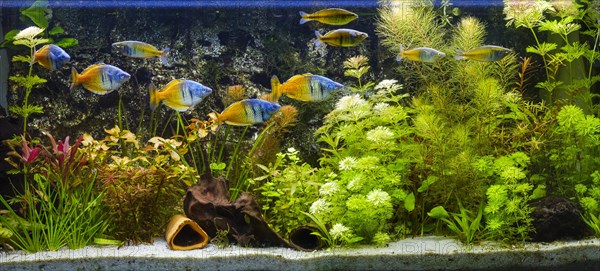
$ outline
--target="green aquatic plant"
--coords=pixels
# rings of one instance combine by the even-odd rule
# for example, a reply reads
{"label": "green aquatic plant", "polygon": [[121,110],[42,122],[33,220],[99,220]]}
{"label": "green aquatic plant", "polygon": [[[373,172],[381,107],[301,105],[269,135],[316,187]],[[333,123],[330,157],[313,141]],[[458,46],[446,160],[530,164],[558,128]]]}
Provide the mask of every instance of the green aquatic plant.
{"label": "green aquatic plant", "polygon": [[355,78],[357,81],[357,85],[349,87],[351,91],[361,93],[370,90],[374,87],[375,83],[370,81],[363,84],[362,80],[363,76],[368,74],[370,67],[368,64],[368,58],[362,55],[358,55],[350,58],[344,61],[344,75]]}
{"label": "green aquatic plant", "polygon": [[90,166],[97,169],[99,185],[105,192],[102,204],[106,207],[108,218],[112,221],[108,229],[108,234],[114,238],[133,243],[152,242],[153,237],[161,235],[164,227],[170,217],[175,214],[181,213],[181,201],[187,188],[196,182],[198,175],[195,168],[189,165],[182,158],[188,147],[177,137],[167,139],[156,137],[149,139],[145,146],[140,143],[135,135],[129,131],[115,127],[106,131],[107,135],[103,140],[96,140],[88,134],[83,135],[82,148],[87,155]]}
{"label": "green aquatic plant", "polygon": [[[539,55],[542,59],[546,76],[546,80],[536,84],[545,100],[552,105],[576,104],[588,111],[592,106],[592,96],[590,92],[593,85],[600,81],[600,75],[593,75],[593,68],[591,64],[600,59],[600,55],[596,51],[597,42],[600,35],[600,29],[598,23],[598,12],[593,10],[589,1],[549,1],[539,0],[525,3],[521,1],[504,0],[504,12],[507,22],[507,26],[521,27],[529,29],[535,40],[535,44],[526,48],[527,52]],[[580,34],[589,36],[593,41],[593,48],[589,48],[588,42],[580,43]],[[547,42],[541,39],[541,32],[548,32]]]}
{"label": "green aquatic plant", "polygon": [[600,205],[598,204],[600,201],[600,172],[596,170],[591,175],[591,181],[585,183],[580,183],[575,185],[574,189],[575,189],[577,198],[583,209],[582,217],[584,222],[592,229],[595,236],[600,237]]}
{"label": "green aquatic plant", "polygon": [[10,200],[0,197],[3,206],[9,210],[11,217],[23,216],[27,223],[12,223],[3,217],[0,219],[14,235],[13,241],[15,246],[29,252],[34,252],[47,249],[56,250],[64,246],[74,249],[80,248],[93,243],[95,237],[103,233],[108,224],[104,210],[101,204],[104,193],[96,190],[96,175],[92,169],[84,166],[87,159],[80,150],[81,137],[71,146],[68,137],[56,143],[52,136],[48,134],[51,143],[50,147],[39,146],[34,148],[30,147],[23,136],[21,140],[21,153],[13,149],[10,156],[18,160],[6,159],[15,167],[15,171],[22,172],[26,176],[24,191]]}
{"label": "green aquatic plant", "polygon": [[519,152],[515,152],[501,157],[495,158],[489,156],[480,158],[475,164],[481,179],[491,179],[494,183],[486,190],[487,202],[483,211],[486,223],[485,231],[491,239],[510,243],[517,241],[524,241],[529,240],[530,233],[534,230],[531,215],[534,209],[527,204],[531,200],[543,196],[544,184],[539,184],[536,188],[527,170],[531,162],[529,157],[525,153]]}
{"label": "green aquatic plant", "polygon": [[548,138],[547,162],[548,180],[547,184],[549,189],[556,193],[571,197],[575,195],[573,188],[575,184],[585,184],[591,182],[591,176],[600,165],[600,160],[598,156],[600,152],[600,119],[593,115],[585,114],[583,110],[577,106],[573,105],[562,106],[556,117],[555,125],[552,126]]}
{"label": "green aquatic plant", "polygon": [[458,204],[460,213],[453,213],[449,214],[444,208],[443,206],[436,206],[428,212],[428,216],[443,221],[446,225],[458,238],[463,244],[469,245],[483,237],[482,230],[483,204],[478,208],[478,212],[473,216],[473,212],[463,207],[459,200]]}
{"label": "green aquatic plant", "polygon": [[303,212],[308,212],[310,204],[318,198],[320,182],[317,170],[300,160],[298,151],[290,147],[285,153],[278,153],[275,162],[266,166],[259,164],[255,165],[263,171],[265,175],[253,178],[253,182],[252,187],[256,187],[254,191],[258,205],[261,206],[263,216],[272,228],[282,236],[288,236],[291,231],[298,227],[308,223],[307,217],[302,215]]}
{"label": "green aquatic plant", "polygon": [[389,235],[395,225],[391,222],[404,212],[402,204],[408,194],[405,188],[408,183],[408,158],[404,156],[411,146],[406,143],[412,131],[408,124],[409,110],[400,103],[402,95],[397,93],[402,87],[394,80],[385,80],[375,87],[376,93],[367,100],[356,94],[343,97],[337,102],[336,107],[325,118],[325,124],[316,131],[320,142],[324,142],[323,156],[320,160],[325,178],[324,183],[319,189],[319,198],[311,204],[309,212],[329,227],[330,234],[334,243],[351,243],[359,239],[363,242],[380,244],[391,239]]}
{"label": "green aquatic plant", "polygon": [[[14,105],[9,107],[9,111],[22,117],[23,119],[23,132],[26,133],[27,129],[27,120],[30,115],[43,113],[43,107],[36,105],[29,104],[29,97],[33,89],[38,87],[42,84],[46,82],[46,79],[41,78],[36,75],[33,75],[33,65],[30,65],[26,76],[18,75],[10,76],[9,80],[13,81],[17,86],[23,87],[25,91],[22,104],[20,106]],[[15,45],[23,45],[29,48],[29,54],[25,55],[17,55],[13,57],[12,62],[23,62],[28,64],[33,61],[34,47],[49,42],[49,40],[44,38],[39,38],[37,37],[44,29],[32,26],[20,31],[14,38],[13,43]]]}

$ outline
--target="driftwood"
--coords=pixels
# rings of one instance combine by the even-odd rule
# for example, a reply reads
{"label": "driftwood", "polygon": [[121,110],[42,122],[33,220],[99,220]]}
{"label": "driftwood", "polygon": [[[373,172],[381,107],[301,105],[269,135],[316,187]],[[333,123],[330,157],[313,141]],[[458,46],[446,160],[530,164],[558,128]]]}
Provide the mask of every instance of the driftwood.
{"label": "driftwood", "polygon": [[206,171],[201,177],[198,183],[188,189],[184,202],[184,210],[187,217],[193,220],[213,239],[217,235],[217,231],[226,231],[228,239],[232,243],[236,243],[244,246],[263,247],[269,246],[290,247],[287,241],[270,228],[263,218],[258,205],[249,193],[242,193],[236,201],[232,202],[229,199],[229,184],[227,180],[222,177],[215,178],[210,171],[209,166],[205,165]]}

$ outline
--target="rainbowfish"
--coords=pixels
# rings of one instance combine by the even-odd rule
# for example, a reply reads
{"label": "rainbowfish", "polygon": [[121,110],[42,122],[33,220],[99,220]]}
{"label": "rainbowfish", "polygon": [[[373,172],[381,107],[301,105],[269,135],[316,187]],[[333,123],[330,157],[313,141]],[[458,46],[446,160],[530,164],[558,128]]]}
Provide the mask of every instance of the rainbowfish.
{"label": "rainbowfish", "polygon": [[118,88],[126,81],[130,78],[130,75],[122,70],[114,66],[105,64],[94,64],[85,69],[81,74],[78,74],[76,69],[72,68],[71,76],[72,80],[70,89],[72,90],[81,84],[85,88],[96,94],[103,95],[110,93]]}
{"label": "rainbowfish", "polygon": [[70,61],[70,57],[63,49],[58,46],[53,44],[49,44],[44,46],[38,50],[35,51],[33,58],[30,64],[33,65],[36,61],[42,66],[48,69],[53,70],[59,69],[64,64]]}
{"label": "rainbowfish", "polygon": [[458,55],[454,57],[456,60],[469,59],[484,62],[488,62],[497,61],[501,59],[511,52],[511,50],[503,47],[492,45],[483,45],[485,46],[478,47],[466,52],[460,51],[462,50],[457,50]]}
{"label": "rainbowfish", "polygon": [[155,110],[158,105],[161,101],[169,107],[177,111],[182,112],[189,110],[199,103],[207,96],[212,93],[212,89],[192,80],[177,79],[171,81],[159,91],[156,88],[152,83],[149,85],[150,101],[150,106],[152,110]]}
{"label": "rainbowfish", "polygon": [[221,114],[214,112],[207,115],[217,124],[224,122],[230,125],[241,126],[253,125],[254,124],[261,123],[267,120],[276,112],[280,109],[280,105],[263,100],[257,99],[246,99],[234,103],[228,106]]}
{"label": "rainbowfish", "polygon": [[308,73],[300,75],[295,75],[282,84],[280,82],[277,76],[273,76],[271,80],[272,90],[272,100],[276,102],[281,95],[284,94],[293,99],[303,101],[318,101],[323,100],[331,96],[331,93],[344,87],[343,85],[325,77]]}
{"label": "rainbowfish", "polygon": [[324,9],[311,14],[309,14],[303,11],[299,12],[302,19],[299,20],[300,25],[313,20],[324,24],[333,25],[344,25],[358,18],[358,15],[352,12],[343,9],[337,8],[331,8],[327,9]]}
{"label": "rainbowfish", "polygon": [[423,62],[427,62],[431,63],[436,61],[436,59],[447,56],[446,54],[432,48],[424,47],[420,47],[412,49],[406,50],[400,44],[400,52],[396,58],[396,60],[400,62],[404,58],[409,60]]}
{"label": "rainbowfish", "polygon": [[368,34],[360,31],[349,29],[337,29],[329,32],[322,36],[317,30],[315,33],[317,40],[315,41],[315,45],[318,46],[322,45],[324,42],[332,46],[349,47],[356,46],[361,42],[368,37]]}
{"label": "rainbowfish", "polygon": [[112,46],[125,55],[130,57],[139,58],[148,58],[158,56],[163,64],[164,65],[168,65],[166,57],[170,51],[169,47],[162,50],[162,51],[151,45],[143,42],[137,41],[123,41],[113,43]]}

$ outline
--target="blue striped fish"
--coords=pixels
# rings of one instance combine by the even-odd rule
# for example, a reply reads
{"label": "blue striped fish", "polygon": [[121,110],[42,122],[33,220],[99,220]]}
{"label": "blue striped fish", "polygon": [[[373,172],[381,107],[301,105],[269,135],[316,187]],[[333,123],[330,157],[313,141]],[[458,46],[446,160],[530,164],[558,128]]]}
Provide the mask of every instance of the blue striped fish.
{"label": "blue striped fish", "polygon": [[345,87],[341,84],[323,76],[315,75],[308,73],[305,74],[295,75],[282,84],[280,82],[277,76],[273,76],[271,80],[272,92],[271,101],[277,102],[280,96],[284,94],[290,98],[297,100],[310,102],[313,101],[318,101],[326,99],[335,91]]}
{"label": "blue striped fish", "polygon": [[56,45],[50,44],[51,45],[46,45],[39,49],[35,51],[31,64],[38,62],[42,66],[48,69],[53,70],[59,69],[61,67],[66,63],[70,61],[70,57],[63,49]]}
{"label": "blue striped fish", "polygon": [[212,93],[212,89],[192,80],[177,79],[172,81],[159,91],[152,83],[149,85],[150,101],[150,106],[152,110],[155,110],[158,105],[161,101],[167,106],[179,112],[184,112],[192,108],[202,101],[207,96]]}
{"label": "blue striped fish", "polygon": [[126,72],[114,66],[105,64],[94,64],[85,69],[80,75],[75,68],[72,68],[71,76],[72,80],[70,89],[72,90],[81,84],[85,88],[96,94],[103,95],[110,93],[118,88],[126,81],[130,78],[130,75]]}
{"label": "blue striped fish", "polygon": [[280,105],[263,100],[257,99],[245,99],[232,104],[225,109],[222,113],[218,113],[214,112],[209,114],[209,116],[215,123],[219,124],[224,122],[230,125],[241,126],[246,126],[261,123],[267,120],[276,112],[280,109]]}

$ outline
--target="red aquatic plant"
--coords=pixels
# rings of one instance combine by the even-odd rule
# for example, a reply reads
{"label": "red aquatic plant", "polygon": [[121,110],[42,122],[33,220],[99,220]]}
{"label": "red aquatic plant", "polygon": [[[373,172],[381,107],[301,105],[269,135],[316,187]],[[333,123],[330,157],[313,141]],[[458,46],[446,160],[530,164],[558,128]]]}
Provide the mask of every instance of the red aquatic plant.
{"label": "red aquatic plant", "polygon": [[62,181],[64,185],[69,185],[78,186],[78,180],[72,180],[71,177],[75,176],[86,163],[87,159],[86,156],[78,152],[80,145],[83,140],[83,136],[79,136],[73,145],[70,145],[70,138],[68,135],[64,140],[59,140],[58,143],[50,133],[45,133],[50,141],[50,147],[44,151],[44,162],[41,166],[41,172],[47,177],[50,182],[58,181]]}

